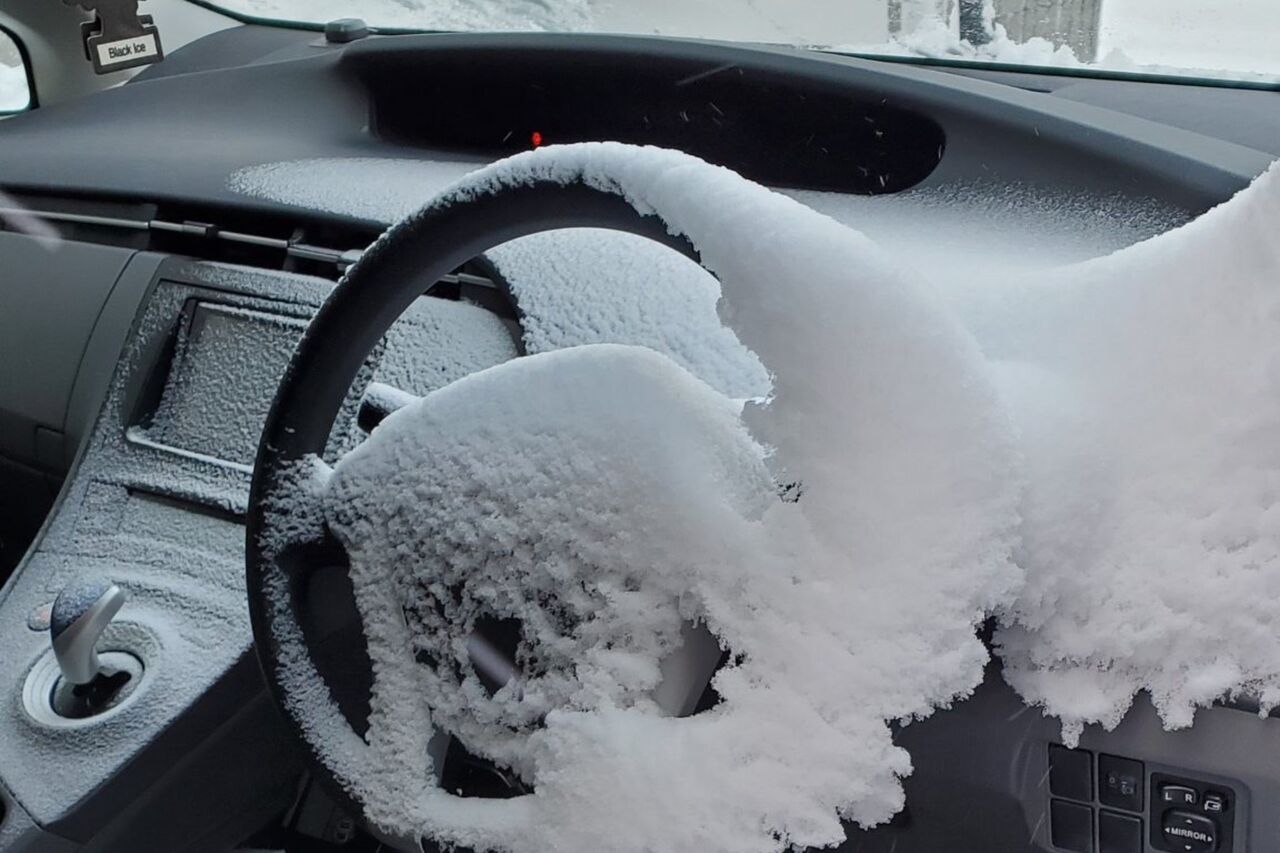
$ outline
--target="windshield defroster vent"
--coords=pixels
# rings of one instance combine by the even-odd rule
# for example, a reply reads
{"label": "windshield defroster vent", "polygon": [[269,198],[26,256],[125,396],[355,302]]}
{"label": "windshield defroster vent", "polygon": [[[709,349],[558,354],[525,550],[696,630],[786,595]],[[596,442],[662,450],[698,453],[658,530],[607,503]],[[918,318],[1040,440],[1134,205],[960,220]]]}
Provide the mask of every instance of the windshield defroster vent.
{"label": "windshield defroster vent", "polygon": [[6,198],[0,208],[0,230],[22,230],[21,222],[38,222],[63,239],[192,256],[199,258],[336,278],[354,263],[377,236],[376,230],[301,219],[284,220],[247,211],[159,205],[142,202],[124,202],[28,196]]}

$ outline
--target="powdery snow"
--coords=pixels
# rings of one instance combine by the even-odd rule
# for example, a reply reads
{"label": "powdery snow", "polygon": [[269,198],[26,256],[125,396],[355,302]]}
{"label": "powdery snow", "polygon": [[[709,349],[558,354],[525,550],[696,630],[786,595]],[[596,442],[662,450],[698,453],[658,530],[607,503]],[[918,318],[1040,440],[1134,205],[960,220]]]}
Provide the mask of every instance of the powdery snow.
{"label": "powdery snow", "polygon": [[[714,314],[720,284],[694,263],[632,235],[586,229],[537,234],[497,247],[488,253],[519,302],[526,352],[535,353],[586,343],[610,342],[643,345],[663,353],[719,390],[736,397],[764,396],[768,379],[756,358]],[[786,192],[804,204],[862,232],[896,256],[906,258],[952,301],[986,285],[994,270],[1036,270],[1107,254],[1185,222],[1190,214],[1149,199],[1050,192],[1016,185],[971,183],[919,188],[893,195],[863,196],[792,190]],[[239,170],[229,179],[232,190],[305,208],[390,223],[409,215],[428,199],[483,163],[365,158],[322,158],[270,163]],[[460,335],[441,327],[439,334]]]}
{"label": "powdery snow", "polygon": [[589,0],[432,0],[429,6],[422,0],[250,0],[222,0],[218,4],[239,13],[272,19],[323,22],[341,18],[360,17],[379,27],[442,30],[553,30],[576,31],[587,27],[591,14]]}
{"label": "powdery snow", "polygon": [[[1027,700],[1062,718],[1069,741],[1088,723],[1118,724],[1138,690],[1149,690],[1169,728],[1191,725],[1194,710],[1232,692],[1256,692],[1268,705],[1280,701],[1280,647],[1275,636],[1275,520],[1276,462],[1265,438],[1280,416],[1275,406],[1277,307],[1273,293],[1280,278],[1280,257],[1271,233],[1280,217],[1280,178],[1276,167],[1238,198],[1185,227],[1107,257],[1052,270],[1027,264],[1027,245],[987,245],[975,253],[962,234],[911,256],[941,288],[944,299],[989,354],[993,377],[1018,416],[1029,481],[1018,560],[1028,574],[1027,588],[999,636],[1008,679]],[[1095,228],[1156,227],[1171,214],[1153,206],[1148,216],[1116,221],[1124,206],[1080,205],[1076,222],[1083,238]],[[862,200],[804,195],[800,197],[868,230],[906,226],[874,217]],[[1061,261],[1068,244],[1033,241],[1031,250]],[[1013,198],[1015,209],[1034,210],[1024,199]]]}
{"label": "powdery snow", "polygon": [[[620,195],[689,238],[724,284],[719,313],[772,373],[773,397],[745,408],[652,349],[606,344],[579,346],[512,361],[460,380],[396,412],[324,480],[327,518],[347,547],[376,674],[368,755],[334,767],[381,826],[406,838],[419,831],[451,842],[513,851],[703,849],[732,853],[838,843],[842,817],[871,825],[899,810],[909,758],[893,745],[886,721],[925,715],[973,689],[988,658],[974,627],[992,609],[1009,603],[1022,578],[1011,560],[1019,480],[1010,431],[975,345],[920,283],[863,236],[795,202],[683,154],[611,144],[585,144],[523,154],[462,180],[437,205],[535,180],[579,181]],[[665,717],[648,697],[685,621],[702,621],[735,656],[714,681],[723,703],[693,718]],[[461,800],[435,788],[426,746],[436,725],[518,772],[536,793],[505,801]],[[489,698],[468,664],[465,639],[479,615],[523,618],[522,678]],[[802,484],[797,504],[776,497],[783,482]]]}
{"label": "powdery snow", "polygon": [[1189,221],[1192,214],[1155,199],[1120,193],[1101,195],[1095,193],[975,180],[920,187],[896,194],[865,196],[798,190],[785,191],[797,200],[861,232],[899,258],[905,258],[949,299],[961,300],[969,291],[989,289],[991,278],[1014,270],[1038,278],[1038,271],[1098,257],[1147,239]]}
{"label": "powdery snow", "polygon": [[531,354],[588,343],[624,343],[644,346],[666,355],[721,392],[735,398],[765,397],[770,389],[768,374],[755,356],[718,319],[715,306],[720,295],[720,283],[696,263],[663,246],[634,235],[599,229],[569,229],[534,235],[504,244],[486,254],[508,284],[521,312],[525,347]]}
{"label": "powdery snow", "polygon": [[1017,413],[1030,475],[1018,561],[1027,569],[1028,583],[999,639],[1008,679],[1026,699],[1062,718],[1068,739],[1077,737],[1084,722],[1118,723],[1138,689],[1149,690],[1167,726],[1189,726],[1195,708],[1232,691],[1255,691],[1268,705],[1280,701],[1280,447],[1280,249],[1274,234],[1280,218],[1280,167],[1274,167],[1242,194],[1185,227],[1101,259],[1007,286],[1002,296],[971,307],[970,326],[978,331],[1006,396]]}
{"label": "powdery snow", "polygon": [[502,363],[519,355],[514,339],[502,320],[492,313],[475,305],[424,296],[416,301],[387,333],[385,348],[377,369],[377,380],[403,393],[422,396],[480,369]]}
{"label": "powdery snow", "polygon": [[229,186],[234,191],[286,204],[338,213],[384,223],[394,222],[416,211],[429,197],[485,164],[463,161],[375,158],[315,158],[307,160],[275,162],[240,169],[231,176]]}
{"label": "powdery snow", "polygon": [[[574,229],[533,235],[498,246],[487,253],[518,303],[525,349],[531,354],[588,343],[626,343],[645,346],[667,355],[717,389],[736,398],[764,397],[769,391],[768,375],[759,362],[715,316],[720,284],[702,268],[666,248],[639,237],[597,229]],[[484,164],[459,162],[352,158],[334,158],[270,163],[241,170],[232,175],[229,186],[237,192],[304,207],[389,223],[413,213],[426,200]],[[448,328],[443,324],[438,333],[469,340],[473,330]],[[413,371],[399,371],[406,382]]]}
{"label": "powdery snow", "polygon": [[[861,196],[799,190],[782,190],[801,202],[864,233],[889,251],[909,259],[933,281],[951,286],[988,277],[992,268],[1055,266],[1099,256],[1151,237],[1186,221],[1190,214],[1156,201],[1119,194],[1105,196],[978,181],[921,187],[891,195]],[[233,191],[282,203],[390,224],[417,210],[424,201],[485,163],[479,162],[375,158],[317,158],[261,164],[236,171],[228,182]],[[624,235],[617,235],[606,262],[604,250],[553,234],[532,236],[512,244],[529,247],[519,255],[538,265],[528,271],[555,270],[555,287],[581,292],[595,288],[591,306],[575,303],[575,310],[599,311],[607,290],[594,280],[606,274],[610,292],[626,287],[632,300],[645,300],[644,312],[659,312],[662,303],[648,295],[654,276],[632,277],[639,265],[629,258],[646,244]],[[716,282],[695,271],[684,276],[695,289],[699,278],[718,288]],[[672,258],[664,263],[664,272],[675,276],[683,266]],[[536,283],[520,276],[527,302]],[[571,318],[538,318],[535,323],[572,323]],[[538,293],[537,300],[551,304],[558,296]],[[600,262],[599,268],[573,261],[579,257]],[[518,274],[524,267],[507,264],[507,271]],[[663,317],[664,325],[681,325],[675,318]],[[623,328],[621,319],[609,318],[611,327]],[[710,330],[699,327],[699,336],[707,339]],[[659,263],[657,250],[649,249],[653,262]]]}

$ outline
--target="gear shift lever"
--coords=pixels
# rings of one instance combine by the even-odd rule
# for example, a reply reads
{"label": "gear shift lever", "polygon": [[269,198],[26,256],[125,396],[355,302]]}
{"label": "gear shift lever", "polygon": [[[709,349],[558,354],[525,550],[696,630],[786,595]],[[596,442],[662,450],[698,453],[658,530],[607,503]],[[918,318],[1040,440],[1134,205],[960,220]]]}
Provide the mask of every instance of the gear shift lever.
{"label": "gear shift lever", "polygon": [[72,581],[59,594],[53,605],[50,627],[53,650],[64,680],[72,685],[85,685],[95,680],[102,668],[97,651],[97,644],[103,632],[124,604],[127,596],[122,589],[109,581],[101,579]]}

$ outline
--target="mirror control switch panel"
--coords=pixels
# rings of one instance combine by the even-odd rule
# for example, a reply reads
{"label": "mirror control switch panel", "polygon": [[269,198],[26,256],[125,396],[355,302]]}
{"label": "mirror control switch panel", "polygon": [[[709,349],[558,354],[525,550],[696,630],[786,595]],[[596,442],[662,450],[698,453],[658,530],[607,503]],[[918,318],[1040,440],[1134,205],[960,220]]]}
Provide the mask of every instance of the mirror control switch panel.
{"label": "mirror control switch panel", "polygon": [[1150,775],[1150,844],[1154,849],[1174,853],[1232,853],[1235,816],[1236,794],[1229,786],[1156,772]]}

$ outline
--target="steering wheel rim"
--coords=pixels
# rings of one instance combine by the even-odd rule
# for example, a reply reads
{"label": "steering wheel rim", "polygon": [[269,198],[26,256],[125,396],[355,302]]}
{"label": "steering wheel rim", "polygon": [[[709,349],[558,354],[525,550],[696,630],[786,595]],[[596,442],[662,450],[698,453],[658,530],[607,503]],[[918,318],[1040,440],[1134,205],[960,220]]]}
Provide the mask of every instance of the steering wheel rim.
{"label": "steering wheel rim", "polygon": [[[306,733],[312,728],[280,680],[287,652],[283,638],[302,637],[299,611],[306,607],[307,557],[280,547],[278,498],[298,488],[296,471],[308,459],[322,455],[354,381],[384,334],[422,292],[421,281],[433,282],[488,250],[519,237],[560,229],[590,227],[621,231],[654,240],[703,265],[698,252],[688,240],[672,233],[660,215],[640,212],[616,191],[587,185],[579,176],[569,181],[535,179],[516,184],[494,182],[446,193],[386,232],[343,277],[310,324],[290,361],[266,420],[255,465],[246,521],[246,585],[256,653],[272,698],[329,789],[362,816],[370,817],[353,784]],[[337,543],[326,528],[316,528],[293,543],[308,553]],[[348,726],[342,740],[364,756],[370,750],[342,710],[335,716]],[[306,665],[320,677],[305,641]]]}

